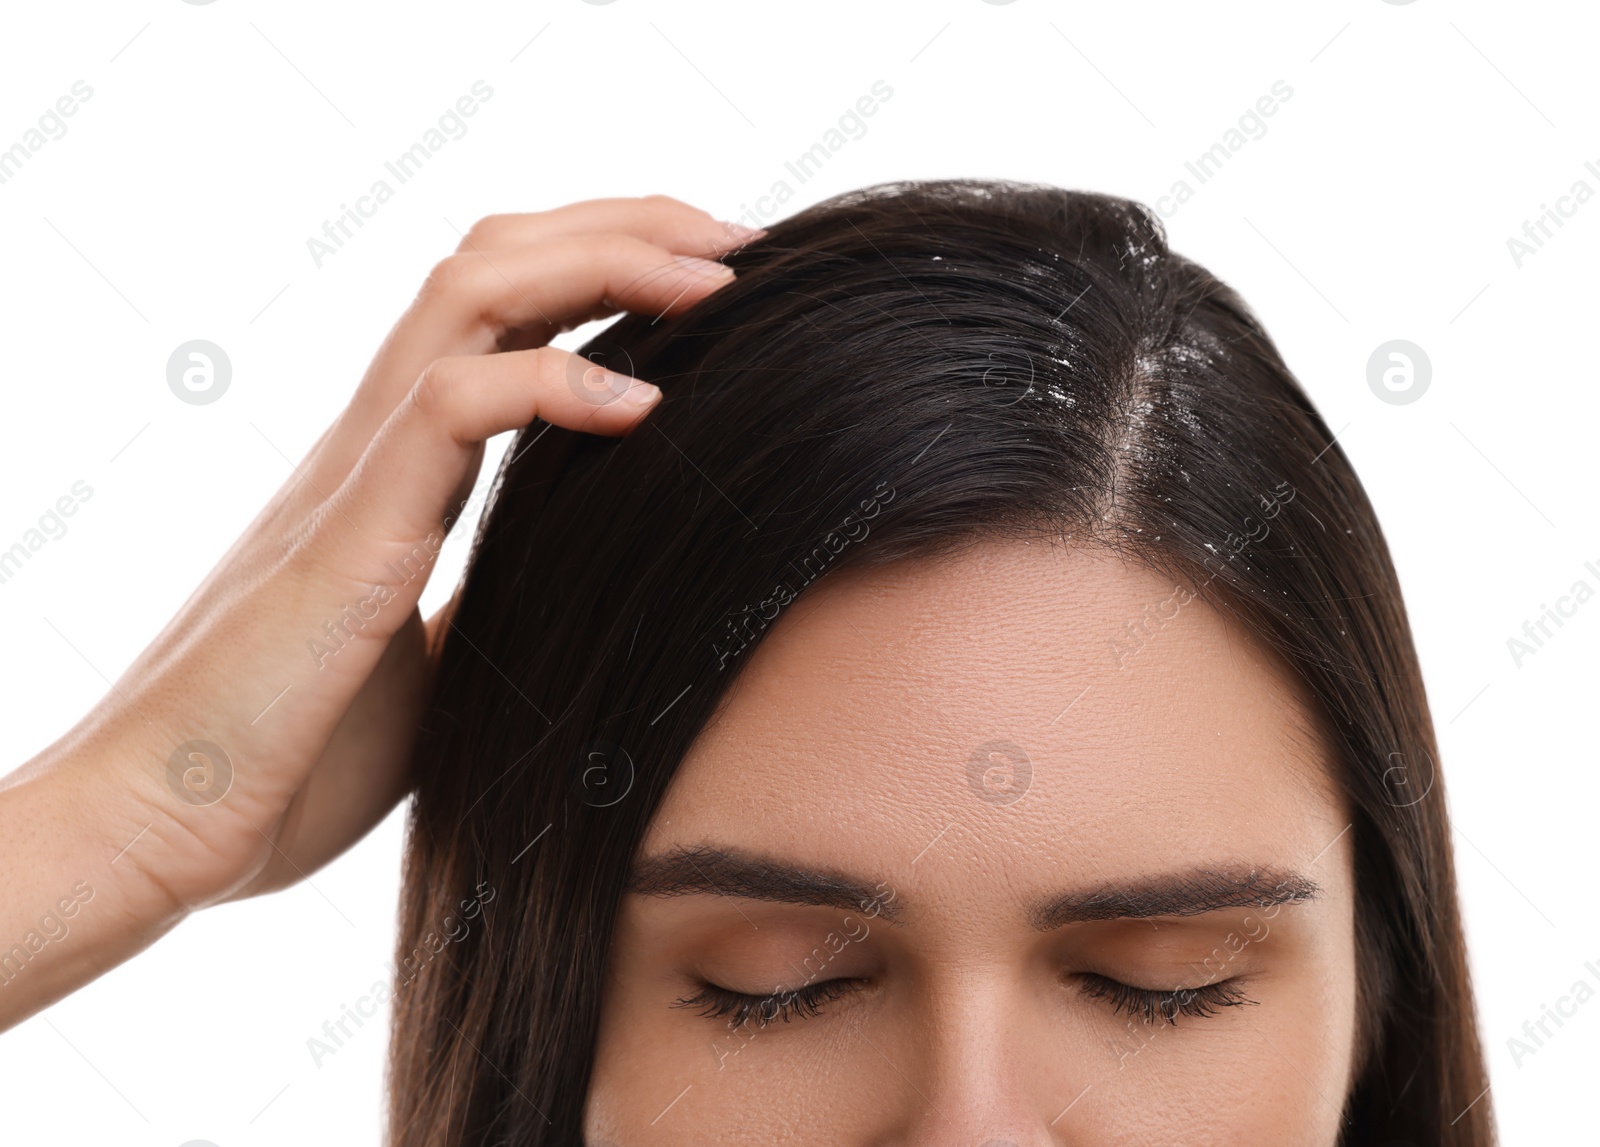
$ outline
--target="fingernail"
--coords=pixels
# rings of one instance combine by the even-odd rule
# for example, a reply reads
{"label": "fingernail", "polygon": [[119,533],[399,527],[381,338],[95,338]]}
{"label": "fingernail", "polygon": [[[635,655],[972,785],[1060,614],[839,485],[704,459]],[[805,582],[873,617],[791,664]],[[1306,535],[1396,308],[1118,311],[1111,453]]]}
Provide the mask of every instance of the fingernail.
{"label": "fingernail", "polygon": [[719,221],[724,229],[734,239],[740,242],[749,242],[766,234],[768,229],[753,229],[737,223]]}
{"label": "fingernail", "polygon": [[661,392],[659,387],[653,384],[642,382],[637,382],[622,393],[620,401],[635,406],[645,406],[650,404],[660,397]]}
{"label": "fingernail", "polygon": [[692,256],[679,255],[675,257],[677,263],[698,277],[709,280],[717,280],[731,278],[734,274],[733,269],[719,262]]}

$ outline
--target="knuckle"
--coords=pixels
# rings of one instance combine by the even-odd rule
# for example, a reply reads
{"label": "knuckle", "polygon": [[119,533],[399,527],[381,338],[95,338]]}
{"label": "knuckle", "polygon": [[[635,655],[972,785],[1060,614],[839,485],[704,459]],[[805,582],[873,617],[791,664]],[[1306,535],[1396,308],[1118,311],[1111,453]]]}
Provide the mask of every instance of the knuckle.
{"label": "knuckle", "polygon": [[682,219],[684,224],[689,226],[715,219],[712,215],[704,209],[675,197],[662,194],[655,194],[644,197],[643,202],[650,208],[663,214]]}
{"label": "knuckle", "polygon": [[476,221],[469,229],[464,238],[461,249],[468,250],[475,248],[485,249],[499,246],[511,225],[511,216],[500,213],[485,216]]}
{"label": "knuckle", "polygon": [[431,362],[422,371],[410,391],[410,403],[424,418],[436,419],[451,404],[463,381],[463,365],[460,359],[442,358]]}
{"label": "knuckle", "polygon": [[[531,351],[534,376],[542,383],[549,384],[566,378],[569,372],[569,368],[576,358],[572,353],[550,346],[542,346]],[[584,361],[583,366],[589,365]]]}
{"label": "knuckle", "polygon": [[472,276],[477,255],[457,253],[441,259],[429,272],[419,293],[425,296],[439,296],[459,293]]}

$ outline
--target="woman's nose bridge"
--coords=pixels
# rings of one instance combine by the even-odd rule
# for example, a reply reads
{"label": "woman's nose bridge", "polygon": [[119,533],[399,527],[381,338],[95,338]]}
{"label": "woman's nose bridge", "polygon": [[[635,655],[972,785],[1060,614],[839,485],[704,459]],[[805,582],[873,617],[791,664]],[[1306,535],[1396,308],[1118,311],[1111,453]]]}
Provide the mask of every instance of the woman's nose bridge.
{"label": "woman's nose bridge", "polygon": [[1060,1147],[1050,1128],[1051,1118],[1073,1098],[1070,1094],[1057,1103],[1046,1082],[1054,1072],[1040,1070],[1040,1049],[1026,1022],[1017,1021],[1033,1010],[990,977],[976,977],[946,995],[948,1002],[934,1009],[902,1073],[915,1092],[906,1106],[903,1147]]}

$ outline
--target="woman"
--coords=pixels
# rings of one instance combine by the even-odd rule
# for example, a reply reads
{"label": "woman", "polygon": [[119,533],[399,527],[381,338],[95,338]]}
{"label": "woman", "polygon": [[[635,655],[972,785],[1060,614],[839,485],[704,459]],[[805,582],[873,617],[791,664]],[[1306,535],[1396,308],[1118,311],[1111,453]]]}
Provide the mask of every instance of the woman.
{"label": "woman", "polygon": [[[749,237],[672,201],[605,202],[483,222],[434,274],[377,358],[355,401],[241,543],[96,714],[21,773],[3,807],[121,847],[148,820],[114,891],[138,929],[105,926],[85,955],[29,970],[34,1008],[135,950],[194,907],[280,887],[339,853],[414,786],[394,996],[389,1137],[394,1144],[795,1142],[841,1144],[1488,1144],[1493,1141],[1430,723],[1397,583],[1375,517],[1347,461],[1242,300],[1166,246],[1160,223],[1136,203],[1048,188],[956,181],[868,188]],[[456,601],[425,626],[413,608],[450,513],[470,488],[485,438],[537,417],[511,447]],[[559,329],[619,308],[634,311],[575,357],[538,347]],[[67,769],[92,785],[92,817],[68,801]],[[246,665],[250,688],[205,685]],[[728,273],[678,256],[721,256]]]}

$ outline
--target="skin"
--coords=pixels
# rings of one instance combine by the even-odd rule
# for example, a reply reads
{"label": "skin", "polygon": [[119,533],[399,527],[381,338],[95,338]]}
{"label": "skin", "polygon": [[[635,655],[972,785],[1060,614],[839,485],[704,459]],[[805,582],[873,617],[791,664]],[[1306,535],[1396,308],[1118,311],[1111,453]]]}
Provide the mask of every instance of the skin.
{"label": "skin", "polygon": [[[1039,540],[985,542],[957,556],[831,574],[778,619],[684,762],[646,836],[617,923],[586,1115],[587,1142],[603,1146],[792,1143],[846,1147],[1035,1147],[1046,1144],[1333,1147],[1351,1078],[1357,996],[1349,819],[1302,695],[1285,666],[1198,600],[1167,608],[1136,654],[1127,655],[1126,625],[1174,595],[1171,581],[1100,552]],[[829,982],[843,993],[786,1022],[700,1015],[703,1007],[673,1006],[712,985],[753,995]],[[1256,1002],[1150,1022],[1094,994],[1093,974],[1158,992],[1213,984]],[[1231,876],[1215,886],[1257,888],[1195,915],[1135,915],[1176,905],[1111,892],[1208,870]],[[830,904],[774,902],[771,873],[734,871],[754,857],[862,887]],[[968,771],[974,748],[999,739],[1026,752],[1031,778],[999,757]],[[1098,892],[1104,918],[1062,923]]]}
{"label": "skin", "polygon": [[[441,544],[477,477],[487,438],[536,421],[614,437],[632,431],[659,399],[659,390],[544,344],[564,330],[625,309],[656,316],[681,312],[733,279],[716,257],[756,236],[667,196],[586,201],[542,213],[495,215],[479,221],[432,271],[375,355],[354,396],[224,558],[97,705],[64,736],[0,781],[0,936],[23,946],[0,951],[0,1030],[17,1023],[143,949],[195,910],[291,886],[339,855],[380,821],[405,794],[414,720],[430,685],[453,602],[425,621],[416,607]],[[313,655],[312,638],[331,647],[330,620],[344,627],[334,654]],[[219,746],[227,762],[182,748],[197,739]]]}

